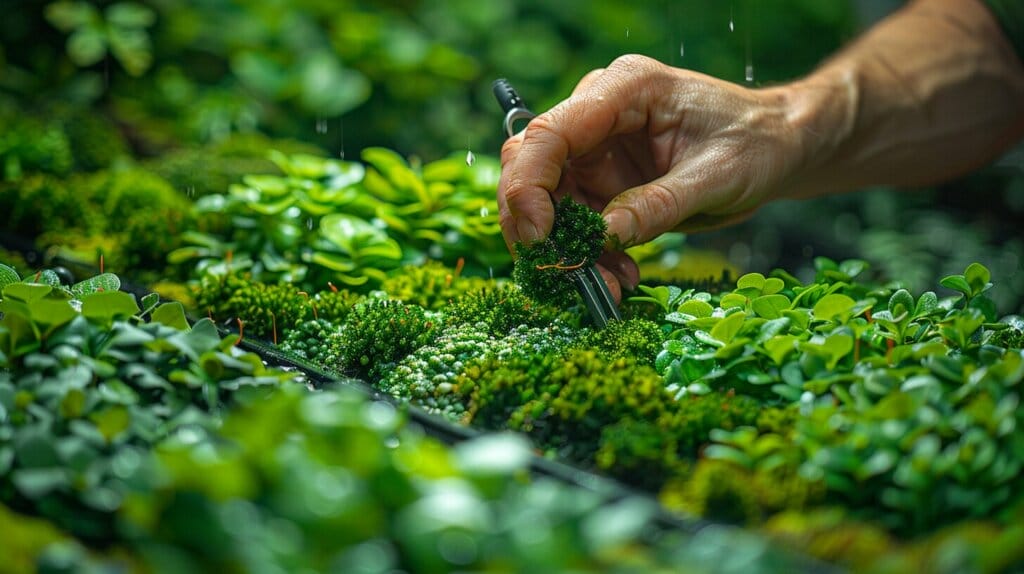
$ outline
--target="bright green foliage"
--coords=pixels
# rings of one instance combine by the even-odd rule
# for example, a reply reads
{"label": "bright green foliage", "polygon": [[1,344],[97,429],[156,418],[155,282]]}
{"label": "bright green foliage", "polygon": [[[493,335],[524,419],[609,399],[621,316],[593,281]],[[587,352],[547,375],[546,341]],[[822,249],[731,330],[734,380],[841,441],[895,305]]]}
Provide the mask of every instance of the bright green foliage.
{"label": "bright green foliage", "polygon": [[[81,315],[74,310],[62,290],[42,284],[15,284],[5,287],[0,324],[0,503],[45,516],[63,529],[86,539],[105,540],[113,533],[112,513],[120,507],[126,485],[124,476],[140,463],[145,449],[168,436],[183,432],[195,436],[218,426],[218,413],[228,399],[242,389],[276,385],[291,376],[265,367],[259,357],[233,348],[234,338],[221,339],[212,322],[203,319],[187,331],[160,323],[138,323],[134,318],[140,309],[131,295],[113,290],[82,295]],[[153,316],[168,314],[157,307]]]}
{"label": "bright green foliage", "polygon": [[123,137],[115,125],[101,114],[68,107],[56,110],[56,114],[62,125],[71,149],[71,154],[76,169],[89,172],[111,167],[116,162],[128,157],[128,149]]}
{"label": "bright green foliage", "polygon": [[[290,155],[274,152],[270,155],[283,175],[253,174],[230,186],[227,194],[208,195],[196,202],[197,217],[212,222],[210,232],[187,234],[188,245],[170,254],[175,263],[198,259],[202,267],[219,264],[231,255],[235,263],[250,268],[254,279],[262,281],[287,280],[308,291],[318,290],[330,283],[353,287],[378,287],[392,270],[427,257],[453,263],[463,257],[476,273],[493,266],[500,272],[508,262],[507,250],[502,249],[493,189],[498,170],[482,168],[471,173],[450,159],[413,167],[392,151],[381,148],[364,149],[366,165],[307,155]],[[230,216],[230,226],[218,219]]]}
{"label": "bright green foliage", "polygon": [[180,443],[164,445],[135,476],[138,486],[128,497],[122,518],[129,548],[145,549],[152,564],[194,571],[240,571],[253,564],[283,570],[358,572],[371,565],[380,571],[433,572],[671,572],[707,569],[739,550],[750,563],[784,571],[793,567],[763,544],[731,534],[711,545],[677,532],[660,532],[649,545],[642,542],[657,506],[630,496],[608,505],[604,495],[573,488],[548,479],[526,480],[523,476],[530,455],[527,443],[512,435],[487,436],[450,448],[407,428],[391,406],[345,390],[306,394],[293,387],[241,410],[226,420],[217,445]]}
{"label": "bright green foliage", "polygon": [[28,176],[15,182],[0,183],[0,220],[4,229],[28,237],[33,237],[45,231],[66,231],[72,229],[83,229],[91,231],[102,228],[105,224],[104,215],[98,210],[94,210],[83,200],[79,180],[72,180],[71,184],[48,175],[37,174]]}
{"label": "bright green foliage", "polygon": [[445,328],[432,343],[420,348],[397,364],[378,386],[384,391],[454,420],[464,418],[466,406],[465,388],[459,386],[459,376],[467,364],[488,359],[503,361],[535,355],[544,355],[564,349],[576,338],[575,331],[556,322],[544,328],[518,325],[498,334],[484,322],[451,325]]}
{"label": "bright green foliage", "polygon": [[422,307],[406,304],[399,301],[380,299],[371,299],[354,307],[343,324],[343,337],[340,348],[340,358],[337,370],[343,373],[356,375],[372,382],[382,379],[396,363],[417,349],[431,342],[437,333],[438,321],[428,316]]}
{"label": "bright green foliage", "polygon": [[47,122],[17,114],[13,110],[1,109],[0,114],[0,124],[3,128],[0,132],[0,177],[3,181],[17,181],[31,173],[66,174],[72,166],[71,149],[65,134],[56,122]]}
{"label": "bright green foliage", "polygon": [[566,307],[576,301],[574,286],[566,268],[593,265],[601,254],[605,240],[606,225],[600,214],[567,196],[556,204],[554,222],[551,233],[544,240],[532,245],[516,244],[517,258],[513,272],[513,278],[526,295],[539,302]]}
{"label": "bright green foliage", "polygon": [[338,324],[324,319],[302,320],[293,328],[289,330],[280,346],[281,350],[291,354],[302,360],[310,363],[321,368],[330,368],[337,364],[340,358],[341,329]]}
{"label": "bright green foliage", "polygon": [[338,324],[341,324],[355,305],[362,300],[362,296],[345,289],[337,290],[325,290],[316,294],[311,303],[311,306],[316,307],[316,317]]}
{"label": "bright green foliage", "polygon": [[192,147],[168,152],[146,163],[145,167],[164,178],[187,197],[199,198],[210,194],[226,192],[231,184],[240,184],[245,175],[282,175],[281,170],[267,156],[270,149],[289,155],[302,154],[314,156],[323,155],[323,151],[313,145],[290,139],[273,139],[258,133],[238,133],[200,147]]}
{"label": "bright green foliage", "polygon": [[282,284],[271,285],[255,282],[247,282],[244,286],[232,293],[220,311],[219,319],[223,319],[225,315],[229,318],[240,319],[246,329],[252,336],[267,339],[277,339],[293,328],[301,321],[312,317],[312,309],[308,297],[301,295],[292,285]]}
{"label": "bright green foliage", "polygon": [[456,377],[467,361],[484,355],[495,345],[495,340],[482,325],[467,325],[446,328],[431,344],[421,347],[398,363],[378,385],[381,390],[419,405],[453,420],[457,420],[464,415],[464,405],[455,391]]}
{"label": "bright green foliage", "polygon": [[467,293],[493,284],[493,281],[478,277],[467,277],[437,261],[428,261],[420,266],[408,266],[401,268],[382,282],[380,289],[386,293],[389,298],[420,306],[430,310],[438,310],[451,304]]}
{"label": "bright green foliage", "polygon": [[657,323],[644,319],[637,318],[618,321],[612,321],[603,329],[592,332],[581,340],[580,346],[584,348],[593,348],[606,353],[608,357],[621,358],[633,357],[639,364],[653,366],[657,355],[661,351],[665,333]]}
{"label": "bright green foliage", "polygon": [[470,292],[455,300],[444,309],[446,321],[450,324],[471,324],[484,323],[488,332],[494,336],[503,336],[519,326],[539,327],[550,324],[558,316],[562,314],[557,309],[537,303],[525,296],[516,285],[503,285]]}

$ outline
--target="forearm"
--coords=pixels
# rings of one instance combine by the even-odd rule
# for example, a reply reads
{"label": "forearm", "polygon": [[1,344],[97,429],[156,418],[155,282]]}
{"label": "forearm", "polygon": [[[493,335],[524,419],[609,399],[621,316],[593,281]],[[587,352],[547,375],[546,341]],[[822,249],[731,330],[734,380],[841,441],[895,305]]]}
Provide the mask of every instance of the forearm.
{"label": "forearm", "polygon": [[1024,134],[1024,67],[1006,40],[996,20],[978,0],[918,0],[887,19],[805,79],[779,89],[789,104],[792,127],[804,150],[803,159],[779,191],[780,197],[806,197],[878,184],[918,186],[950,178],[986,164]]}

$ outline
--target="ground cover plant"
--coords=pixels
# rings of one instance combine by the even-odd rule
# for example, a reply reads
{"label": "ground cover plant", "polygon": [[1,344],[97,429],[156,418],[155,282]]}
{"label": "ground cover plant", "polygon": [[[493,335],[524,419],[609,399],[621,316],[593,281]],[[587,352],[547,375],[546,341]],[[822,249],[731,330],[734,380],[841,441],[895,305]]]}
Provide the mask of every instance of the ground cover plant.
{"label": "ground cover plant", "polygon": [[[955,553],[957,566],[987,569],[1018,562],[1023,557],[1007,548],[1024,505],[1021,499],[1022,421],[1018,404],[1024,365],[1019,317],[999,318],[986,292],[993,286],[986,268],[976,264],[942,282],[954,295],[939,298],[933,291],[914,295],[896,285],[873,282],[863,261],[834,262],[821,258],[816,279],[806,285],[784,272],[742,275],[731,289],[715,293],[671,286],[646,287],[624,307],[628,318],[597,332],[579,320],[581,309],[569,314],[529,299],[517,285],[496,280],[458,295],[449,289],[450,303],[431,310],[378,290],[354,305],[363,318],[320,323],[306,336],[298,329],[283,348],[338,374],[361,376],[380,389],[447,418],[482,429],[523,431],[542,454],[605,473],[658,493],[668,508],[758,528],[827,558],[862,568],[932,567],[941,552]],[[989,537],[993,543],[953,551],[957,540]],[[396,295],[409,294],[408,284],[393,282]],[[325,347],[331,352],[303,353],[304,349]],[[508,316],[521,325],[508,329]]]}
{"label": "ground cover plant", "polygon": [[405,417],[389,403],[373,401],[353,389],[310,390],[295,381],[295,373],[266,367],[258,356],[238,350],[241,334],[222,337],[208,317],[190,324],[180,304],[119,291],[119,277],[108,273],[65,287],[49,269],[22,278],[13,268],[0,264],[0,525],[4,525],[2,572],[110,572],[139,569],[160,572],[311,568],[317,570],[447,572],[466,568],[558,571],[675,572],[680,566],[700,570],[722,560],[727,547],[708,553],[705,543],[726,537],[747,550],[736,571],[769,571],[797,564],[753,537],[736,532],[707,533],[703,540],[671,530],[652,538],[650,527],[659,510],[653,501],[635,496],[608,501],[605,494],[577,489],[551,479],[528,480],[526,472],[531,455],[527,441],[514,435],[491,435],[449,449],[406,423]]}

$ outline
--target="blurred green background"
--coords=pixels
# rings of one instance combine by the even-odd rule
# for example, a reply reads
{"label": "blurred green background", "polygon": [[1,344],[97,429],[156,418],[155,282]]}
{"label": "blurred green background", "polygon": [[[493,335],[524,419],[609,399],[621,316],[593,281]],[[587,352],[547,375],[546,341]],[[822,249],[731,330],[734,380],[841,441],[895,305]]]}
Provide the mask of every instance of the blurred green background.
{"label": "blurred green background", "polygon": [[[356,158],[363,148],[380,145],[430,161],[460,150],[496,154],[501,144],[500,114],[489,91],[492,79],[507,76],[536,110],[545,109],[567,95],[582,75],[624,53],[642,53],[665,62],[753,86],[770,85],[800,76],[900,3],[887,0],[685,0],[681,1],[401,0],[145,0],[137,2],[5,0],[0,26],[0,129],[10,116],[71,117],[76,110],[106,121],[127,141],[126,162],[167,157],[183,149],[224,141],[235,134],[255,132],[316,145],[335,157]],[[862,257],[887,276],[901,278],[911,289],[922,289],[977,259],[990,267],[1000,286],[993,295],[1003,311],[1019,311],[1024,290],[1024,246],[1019,231],[1024,209],[1024,181],[1019,157],[923,194],[897,194],[884,190],[829,199],[767,206],[754,220],[739,227],[686,239],[690,247],[717,249],[736,269],[766,271],[775,266],[810,270],[813,256]],[[206,182],[195,170],[171,181],[190,189],[189,177]],[[85,129],[82,138],[102,140],[103,134]],[[77,167],[89,169],[88,161],[74,157]]]}

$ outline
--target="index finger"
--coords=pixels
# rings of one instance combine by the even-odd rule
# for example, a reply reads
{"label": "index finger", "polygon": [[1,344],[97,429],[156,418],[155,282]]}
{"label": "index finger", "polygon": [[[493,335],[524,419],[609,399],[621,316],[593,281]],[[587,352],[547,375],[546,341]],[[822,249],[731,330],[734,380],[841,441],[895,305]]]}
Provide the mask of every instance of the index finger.
{"label": "index finger", "polygon": [[592,150],[613,135],[638,130],[647,123],[646,95],[649,86],[642,80],[661,63],[641,56],[622,56],[614,62],[586,88],[532,120],[524,131],[521,142],[514,143],[515,152],[503,150],[503,171],[498,191],[504,199],[510,219],[509,232],[513,241],[534,242],[549,234],[553,219],[553,207],[550,196],[558,187],[566,161]]}

